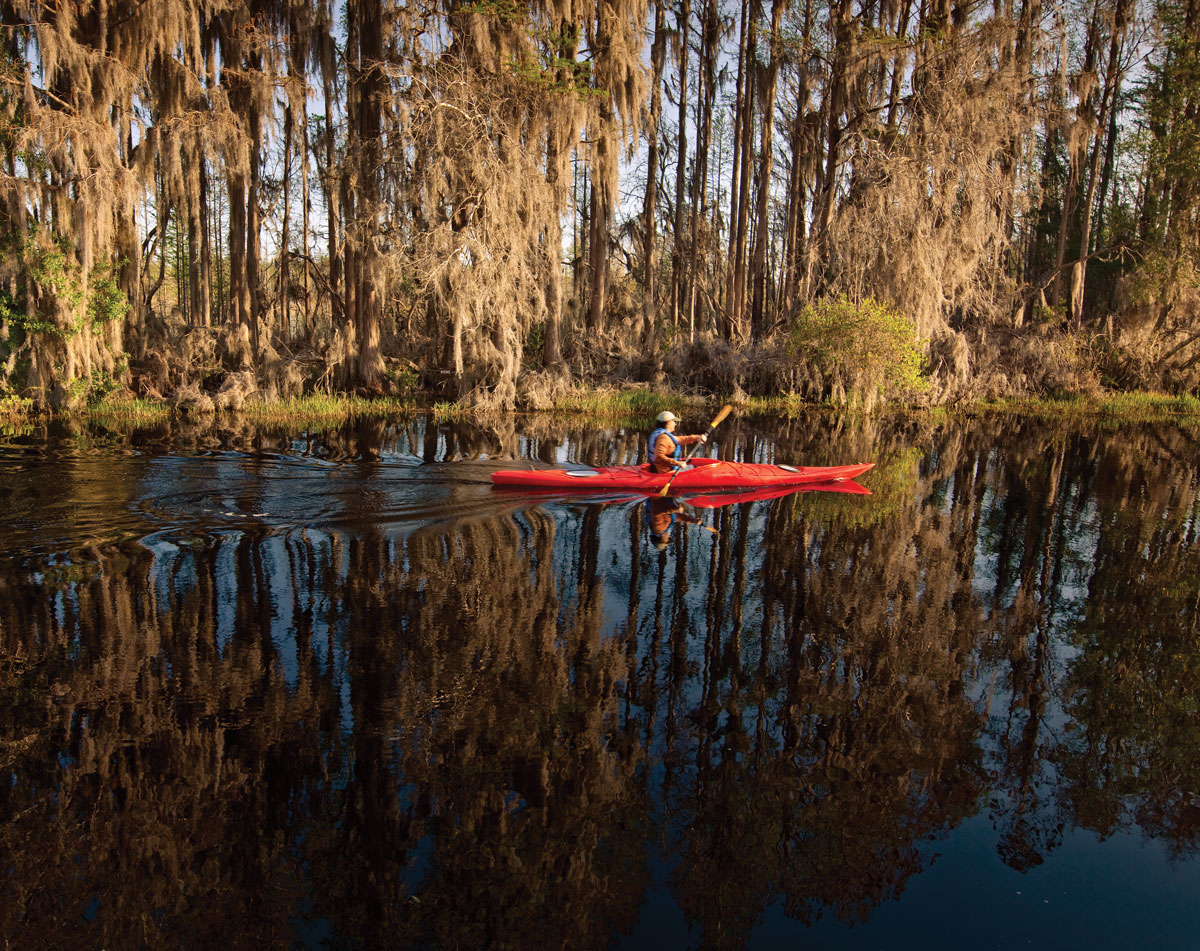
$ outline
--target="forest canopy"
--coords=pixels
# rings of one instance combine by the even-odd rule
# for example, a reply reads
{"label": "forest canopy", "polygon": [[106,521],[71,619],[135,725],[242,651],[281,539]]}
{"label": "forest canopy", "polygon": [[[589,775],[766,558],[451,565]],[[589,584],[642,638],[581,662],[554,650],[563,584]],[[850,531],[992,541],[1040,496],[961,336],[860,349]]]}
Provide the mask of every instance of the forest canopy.
{"label": "forest canopy", "polygon": [[[1144,387],[1184,393],[1200,387],[1200,0],[998,0],[994,2],[750,0],[553,0],[549,2],[342,0],[5,0],[0,3],[0,398],[29,397],[40,408],[73,408],[113,391],[233,409],[252,398],[339,391],[379,394],[422,388],[476,406],[535,405],[571,387],[621,382],[710,392],[871,401],[897,395],[938,402],[984,395]],[[907,328],[895,347],[854,352],[904,355],[905,367],[833,365],[794,343],[815,314]],[[912,386],[913,353],[919,355],[922,386]]]}

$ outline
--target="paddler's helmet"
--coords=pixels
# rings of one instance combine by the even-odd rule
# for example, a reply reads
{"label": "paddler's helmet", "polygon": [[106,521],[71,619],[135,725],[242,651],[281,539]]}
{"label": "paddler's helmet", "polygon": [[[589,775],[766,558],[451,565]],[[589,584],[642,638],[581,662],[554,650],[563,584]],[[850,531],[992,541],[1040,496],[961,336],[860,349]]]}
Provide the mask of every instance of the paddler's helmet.
{"label": "paddler's helmet", "polygon": [[668,410],[660,413],[657,417],[657,421],[660,423],[666,423],[672,421],[678,421],[676,415]]}

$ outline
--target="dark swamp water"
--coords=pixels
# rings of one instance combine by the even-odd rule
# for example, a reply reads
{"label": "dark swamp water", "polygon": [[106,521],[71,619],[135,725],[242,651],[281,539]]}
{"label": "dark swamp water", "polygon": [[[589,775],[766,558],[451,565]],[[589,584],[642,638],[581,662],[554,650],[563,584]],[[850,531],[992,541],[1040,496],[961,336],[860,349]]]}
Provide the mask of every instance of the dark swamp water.
{"label": "dark swamp water", "polygon": [[824,948],[1195,947],[1200,929],[1200,549],[1196,548],[1200,454],[1196,432],[1164,425],[1116,428],[1007,419],[727,421],[711,449],[721,456],[814,464],[875,460],[866,495],[815,492],[684,510],[665,548],[650,543],[644,502],[528,495],[492,489],[489,472],[521,461],[628,462],[638,454],[639,432],[516,419],[497,432],[416,417],[310,433],[186,426],[128,434],[57,429],[0,436],[0,948]]}

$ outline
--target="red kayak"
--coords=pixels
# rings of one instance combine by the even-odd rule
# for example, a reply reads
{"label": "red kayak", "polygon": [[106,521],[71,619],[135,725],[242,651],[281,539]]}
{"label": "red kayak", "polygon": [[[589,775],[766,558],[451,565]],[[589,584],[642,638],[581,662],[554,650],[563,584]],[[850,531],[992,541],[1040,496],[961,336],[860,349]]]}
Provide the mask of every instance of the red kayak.
{"label": "red kayak", "polygon": [[[683,494],[687,492],[792,486],[820,483],[835,483],[853,479],[874,467],[873,463],[832,466],[796,466],[735,462],[701,457],[691,459],[691,467],[679,473],[671,483],[671,495]],[[669,481],[670,474],[652,472],[648,465],[592,468],[552,468],[496,471],[490,475],[493,483],[499,486],[568,490],[603,491],[614,489],[632,489],[645,492],[659,490]]]}

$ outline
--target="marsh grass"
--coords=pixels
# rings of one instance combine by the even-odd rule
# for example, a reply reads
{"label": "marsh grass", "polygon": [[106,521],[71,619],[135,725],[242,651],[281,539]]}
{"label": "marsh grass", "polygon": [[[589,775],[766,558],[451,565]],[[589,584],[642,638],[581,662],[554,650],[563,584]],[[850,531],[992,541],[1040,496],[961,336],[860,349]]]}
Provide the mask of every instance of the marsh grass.
{"label": "marsh grass", "polygon": [[430,408],[434,418],[439,421],[460,421],[469,420],[478,415],[478,411],[468,406],[455,402],[437,401]]}
{"label": "marsh grass", "polygon": [[310,424],[366,417],[388,416],[406,413],[413,409],[412,402],[393,398],[369,399],[355,396],[316,394],[268,402],[248,402],[240,414],[245,418],[259,422],[277,423],[281,422]]}
{"label": "marsh grass", "polygon": [[1135,391],[1095,397],[1071,394],[1039,398],[1013,398],[981,403],[976,408],[981,412],[1004,413],[1049,418],[1098,418],[1114,423],[1171,422],[1200,425],[1200,400],[1188,394],[1177,395]]}
{"label": "marsh grass", "polygon": [[802,415],[812,410],[816,404],[807,402],[797,394],[788,394],[783,396],[765,397],[749,397],[743,409],[747,414],[758,415],[779,415],[791,418]]}
{"label": "marsh grass", "polygon": [[[1187,424],[1200,423],[1200,399],[1189,394],[1173,395],[1137,391],[1093,397],[1070,393],[1047,397],[1011,397],[951,408],[914,408],[891,402],[875,412],[952,414],[956,412],[1010,414],[1046,418],[1098,418],[1109,423],[1168,421]],[[410,414],[424,406],[439,420],[473,421],[482,414],[475,406],[453,402],[421,403],[418,399],[380,398],[318,394],[267,402],[248,402],[235,416],[266,423],[326,424],[356,418]],[[553,409],[532,411],[531,415],[575,415],[606,422],[643,426],[666,408],[683,417],[700,419],[727,400],[719,396],[706,398],[637,387],[573,391],[554,400]],[[172,417],[176,411],[166,402],[114,395],[71,414],[105,424],[154,425]],[[847,407],[809,401],[794,393],[774,396],[743,398],[737,405],[738,414],[793,418],[815,412],[857,413]],[[37,416],[30,399],[8,396],[0,398],[0,422],[14,425]]]}
{"label": "marsh grass", "polygon": [[[559,395],[551,401],[549,407],[525,411],[531,416],[558,416],[575,415],[606,422],[634,422],[640,426],[664,410],[670,410],[680,415],[701,415],[713,401],[639,388],[621,389],[602,388],[595,390],[575,390]],[[434,402],[430,408],[436,418],[447,420],[470,420],[496,411],[492,409],[482,410],[455,402]]]}
{"label": "marsh grass", "polygon": [[1108,415],[1136,418],[1147,417],[1151,418],[1185,416],[1200,417],[1200,400],[1189,394],[1173,396],[1164,394],[1137,392],[1113,394],[1101,401],[1101,411]]}
{"label": "marsh grass", "polygon": [[574,393],[557,401],[556,407],[558,411],[575,413],[603,419],[635,419],[642,420],[653,417],[664,410],[670,410],[680,415],[706,405],[704,400],[643,389],[622,389]]}
{"label": "marsh grass", "polygon": [[137,398],[103,399],[87,408],[84,414],[89,421],[107,425],[114,424],[136,425],[161,423],[170,417],[171,411],[167,405],[160,402]]}

